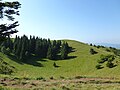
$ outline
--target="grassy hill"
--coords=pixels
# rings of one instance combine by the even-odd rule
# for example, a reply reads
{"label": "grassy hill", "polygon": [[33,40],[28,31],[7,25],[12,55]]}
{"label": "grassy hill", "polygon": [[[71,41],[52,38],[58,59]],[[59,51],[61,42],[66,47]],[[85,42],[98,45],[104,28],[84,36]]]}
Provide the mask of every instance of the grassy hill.
{"label": "grassy hill", "polygon": [[[98,48],[91,46],[88,45],[77,41],[71,40],[64,40],[70,43],[68,44],[74,48],[74,52],[72,52],[68,55],[71,57],[74,57],[64,60],[57,60],[57,61],[45,59],[33,58],[30,59],[27,64],[19,62],[13,58],[9,58],[5,55],[1,53],[0,52],[0,57],[2,57],[2,59],[6,62],[10,64],[8,65],[14,66],[16,70],[11,76],[24,77],[33,78],[37,79],[35,78],[43,77],[48,78],[52,77],[56,78],[65,77],[74,77],[79,76],[96,77],[116,77],[120,78],[120,66],[118,62],[118,65],[116,67],[110,68],[106,67],[105,62],[103,65],[104,68],[99,70],[94,67],[97,65],[97,61],[100,57],[101,54],[107,55],[108,54],[114,54],[111,52],[107,52],[105,49],[101,48],[98,49]],[[92,55],[91,56],[90,52],[90,48],[92,48],[99,53]],[[56,68],[53,65],[54,62],[60,67]],[[119,59],[120,58],[116,57],[115,61],[119,61]],[[42,64],[42,68],[41,66]],[[1,76],[3,76],[2,74]]]}

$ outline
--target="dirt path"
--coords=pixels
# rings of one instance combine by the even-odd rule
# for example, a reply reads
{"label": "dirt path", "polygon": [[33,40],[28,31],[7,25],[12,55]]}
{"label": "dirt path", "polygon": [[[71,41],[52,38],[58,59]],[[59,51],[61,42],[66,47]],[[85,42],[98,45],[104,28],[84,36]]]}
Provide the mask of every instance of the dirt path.
{"label": "dirt path", "polygon": [[66,79],[52,79],[54,78],[47,80],[43,79],[39,80],[32,80],[18,79],[1,78],[0,81],[0,85],[7,87],[20,88],[24,88],[28,89],[36,87],[35,88],[39,87],[37,88],[44,87],[49,87],[54,86],[59,87],[64,85],[77,84],[120,84],[120,81],[116,78],[80,78]]}

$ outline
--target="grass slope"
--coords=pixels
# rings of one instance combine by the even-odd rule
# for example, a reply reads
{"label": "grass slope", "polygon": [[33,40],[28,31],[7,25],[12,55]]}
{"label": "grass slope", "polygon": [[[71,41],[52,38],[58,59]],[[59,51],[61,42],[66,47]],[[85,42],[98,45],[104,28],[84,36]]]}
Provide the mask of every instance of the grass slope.
{"label": "grass slope", "polygon": [[[13,76],[22,77],[35,78],[42,77],[49,78],[53,76],[55,78],[59,78],[60,76],[67,77],[83,76],[94,77],[116,77],[120,78],[120,65],[119,65],[115,67],[110,69],[105,66],[104,67],[103,69],[97,70],[95,67],[97,63],[97,61],[100,57],[101,54],[113,54],[109,52],[108,52],[103,49],[98,49],[94,47],[88,45],[77,41],[71,40],[64,40],[66,41],[70,44],[69,45],[73,47],[75,51],[75,52],[70,53],[69,56],[76,56],[76,58],[73,58],[65,60],[58,60],[56,61],[45,59],[34,59],[34,61],[33,62],[33,58],[29,60],[29,64],[25,64],[17,62],[17,60],[14,60],[14,57],[12,60],[5,55],[1,53],[0,52],[0,56],[4,59],[3,60],[16,68],[17,72],[13,73]],[[92,55],[89,52],[90,48],[93,48],[96,52],[97,50],[98,54]],[[54,62],[56,62],[57,65],[61,67],[55,68],[53,65]],[[44,67],[39,67],[40,62],[43,66]],[[115,60],[119,60],[119,58],[118,58]],[[30,64],[33,63],[34,65]]]}

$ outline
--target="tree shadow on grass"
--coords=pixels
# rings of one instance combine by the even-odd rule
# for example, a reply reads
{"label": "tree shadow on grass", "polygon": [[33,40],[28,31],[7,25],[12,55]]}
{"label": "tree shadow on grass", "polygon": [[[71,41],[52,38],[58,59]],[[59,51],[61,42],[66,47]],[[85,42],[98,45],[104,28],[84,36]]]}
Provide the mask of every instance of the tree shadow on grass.
{"label": "tree shadow on grass", "polygon": [[18,59],[17,59],[15,55],[10,55],[12,54],[6,56],[8,57],[8,58],[20,64],[23,64],[23,62],[22,62]]}
{"label": "tree shadow on grass", "polygon": [[76,51],[75,48],[70,47],[68,52],[71,53]]}
{"label": "tree shadow on grass", "polygon": [[40,62],[45,62],[48,61],[41,58],[35,56],[31,56],[27,59],[22,60],[22,61],[18,59],[17,59],[15,55],[8,55],[8,59],[9,58],[14,61],[20,64],[27,64],[40,67],[44,67],[43,66]]}
{"label": "tree shadow on grass", "polygon": [[77,56],[69,56],[65,59],[72,59],[77,58]]}
{"label": "tree shadow on grass", "polygon": [[56,68],[62,67],[58,65],[54,62],[53,66]]}
{"label": "tree shadow on grass", "polygon": [[40,62],[47,62],[47,60],[45,60],[45,59],[34,56],[32,56],[28,59],[26,59],[24,63],[27,64],[39,67],[44,67],[42,63]]}
{"label": "tree shadow on grass", "polygon": [[98,70],[103,69],[105,67],[101,66],[98,68],[96,69]]}
{"label": "tree shadow on grass", "polygon": [[54,58],[56,59],[51,59],[54,61],[67,60],[71,60],[75,58],[77,58],[77,56],[68,56],[67,58],[63,59],[62,60],[60,55],[58,55]]}
{"label": "tree shadow on grass", "polygon": [[112,67],[108,67],[110,68],[113,68],[117,66],[115,63]]}

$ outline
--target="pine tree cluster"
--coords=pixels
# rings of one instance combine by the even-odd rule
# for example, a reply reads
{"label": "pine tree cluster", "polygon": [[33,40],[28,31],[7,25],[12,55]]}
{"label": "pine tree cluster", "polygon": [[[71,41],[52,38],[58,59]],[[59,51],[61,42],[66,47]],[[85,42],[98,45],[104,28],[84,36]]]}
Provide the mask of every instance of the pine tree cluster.
{"label": "pine tree cluster", "polygon": [[68,55],[70,52],[71,47],[69,46],[67,42],[64,42],[60,40],[55,40],[51,41],[50,39],[43,39],[38,37],[32,36],[31,35],[29,39],[26,35],[21,36],[23,37],[16,36],[15,39],[11,39],[10,37],[6,38],[8,39],[6,40],[0,44],[0,49],[2,53],[9,55],[11,53],[15,55],[17,59],[18,59],[24,62],[27,59],[32,56],[35,56],[41,58],[46,58],[54,60],[59,59],[67,59]]}

